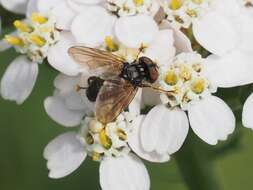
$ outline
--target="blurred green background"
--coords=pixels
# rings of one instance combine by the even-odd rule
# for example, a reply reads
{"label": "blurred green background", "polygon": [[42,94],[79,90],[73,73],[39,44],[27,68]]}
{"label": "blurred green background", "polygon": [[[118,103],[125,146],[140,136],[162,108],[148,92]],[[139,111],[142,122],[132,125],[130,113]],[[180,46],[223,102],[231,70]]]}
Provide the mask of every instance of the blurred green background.
{"label": "blurred green background", "polygon": [[[0,99],[0,190],[59,190],[57,189],[66,190],[72,189],[79,190],[99,190],[98,169],[98,164],[87,159],[78,170],[69,176],[58,180],[52,180],[47,177],[48,172],[46,166],[46,162],[42,157],[43,150],[47,143],[55,137],[69,129],[58,125],[49,118],[46,114],[43,107],[43,100],[53,92],[53,87],[52,82],[57,73],[45,64],[40,66],[39,76],[34,91],[28,100],[23,105],[18,106],[14,103]],[[252,90],[252,86],[247,86],[239,89],[221,90],[219,95],[225,97],[230,106],[234,108],[237,114],[238,122],[236,132],[226,141],[214,147],[207,145],[193,135],[190,135],[182,149],[172,157],[171,161],[165,164],[155,164],[145,163],[148,169],[151,177],[151,181],[152,185],[151,190],[185,190],[189,189],[188,185],[193,185],[192,189],[199,190],[207,190],[202,186],[205,178],[209,178],[215,181],[222,190],[252,189],[253,185],[253,131],[242,127],[240,123],[240,111],[242,103]],[[2,76],[8,65],[17,55],[13,49],[0,53],[0,76]],[[8,21],[12,21],[14,17],[9,17],[10,13],[0,9],[0,13],[3,20],[8,17],[4,24],[9,25]],[[236,95],[240,95],[242,98],[235,101]],[[218,190],[215,186],[213,189]]]}

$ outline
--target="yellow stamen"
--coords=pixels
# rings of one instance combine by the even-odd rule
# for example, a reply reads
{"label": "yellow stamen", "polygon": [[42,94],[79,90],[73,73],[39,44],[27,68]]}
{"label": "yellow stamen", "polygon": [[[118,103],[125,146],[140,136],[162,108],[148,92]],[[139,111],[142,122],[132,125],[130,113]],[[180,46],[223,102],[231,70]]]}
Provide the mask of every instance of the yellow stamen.
{"label": "yellow stamen", "polygon": [[86,139],[86,143],[90,145],[94,143],[94,139],[90,133],[89,132],[86,136],[85,141]]}
{"label": "yellow stamen", "polygon": [[179,9],[182,5],[182,0],[171,0],[170,8],[173,10],[175,10]]}
{"label": "yellow stamen", "polygon": [[17,20],[15,21],[14,21],[13,25],[14,23],[14,25],[19,31],[24,32],[30,33],[32,30],[32,28],[30,27],[25,23],[18,20]]}
{"label": "yellow stamen", "polygon": [[107,135],[105,129],[103,129],[99,134],[99,139],[101,144],[104,148],[108,150],[109,149],[110,149],[112,145],[112,141]]}
{"label": "yellow stamen", "polygon": [[40,24],[43,24],[47,22],[49,20],[47,18],[37,13],[33,13],[31,18],[32,22]]}
{"label": "yellow stamen", "polygon": [[95,161],[99,161],[101,157],[100,153],[94,152],[92,154],[92,160]]}
{"label": "yellow stamen", "polygon": [[181,66],[180,69],[180,77],[186,81],[190,80],[192,76],[192,74],[190,70],[187,66]]}
{"label": "yellow stamen", "polygon": [[117,132],[117,134],[120,140],[125,141],[127,140],[127,135],[122,129],[118,129]]}
{"label": "yellow stamen", "polygon": [[40,47],[42,47],[46,44],[46,40],[42,37],[38,35],[31,35],[30,38],[31,41],[36,45]]}
{"label": "yellow stamen", "polygon": [[196,79],[193,83],[191,87],[192,91],[196,93],[197,94],[199,94],[203,92],[205,88],[205,80],[203,79]]}
{"label": "yellow stamen", "polygon": [[165,81],[167,84],[172,86],[177,84],[178,80],[178,77],[174,71],[171,70],[167,72],[165,79]]}
{"label": "yellow stamen", "polygon": [[144,4],[144,0],[134,0],[135,5],[138,6],[142,6]]}
{"label": "yellow stamen", "polygon": [[185,12],[191,17],[196,18],[198,16],[196,11],[191,9],[189,9]]}
{"label": "yellow stamen", "polygon": [[6,35],[4,38],[5,41],[11,45],[16,46],[24,46],[24,42],[23,41],[21,38],[9,35]]}
{"label": "yellow stamen", "polygon": [[106,37],[105,38],[105,43],[107,47],[108,50],[113,52],[118,50],[119,48],[117,44],[113,41],[112,37],[108,36]]}

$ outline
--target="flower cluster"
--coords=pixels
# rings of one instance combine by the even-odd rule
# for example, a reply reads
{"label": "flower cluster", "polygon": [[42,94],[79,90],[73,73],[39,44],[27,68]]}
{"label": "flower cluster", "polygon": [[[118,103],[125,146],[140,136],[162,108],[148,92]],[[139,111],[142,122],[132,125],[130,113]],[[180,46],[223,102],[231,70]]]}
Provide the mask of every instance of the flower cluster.
{"label": "flower cluster", "polygon": [[14,46],[19,53],[24,54],[28,57],[29,60],[40,63],[47,57],[48,51],[50,47],[54,45],[58,41],[59,35],[59,33],[55,27],[56,20],[51,17],[46,17],[41,15],[37,13],[33,13],[29,21],[25,22],[17,20],[14,23],[15,28],[16,26],[17,31],[17,35],[15,36],[10,35],[6,35],[5,39],[9,44]]}
{"label": "flower cluster", "polygon": [[[46,146],[44,153],[50,178],[60,178],[68,175],[78,168],[87,156],[100,163],[100,185],[103,190],[130,190],[150,190],[150,178],[141,158],[153,162],[167,162],[172,154],[178,151],[184,143],[190,128],[200,139],[211,145],[215,145],[220,141],[225,141],[234,130],[236,123],[232,109],[218,96],[219,88],[229,88],[253,83],[253,36],[253,27],[252,0],[58,0],[28,0],[23,2],[22,7],[14,6],[21,1],[2,6],[19,13],[26,13],[26,19],[14,22],[16,31],[6,37],[0,44],[7,48],[6,42],[13,47],[21,54],[8,67],[1,81],[1,94],[4,99],[15,101],[19,104],[23,103],[32,92],[38,73],[38,63],[46,62],[60,73],[54,80],[55,89],[52,96],[47,97],[44,102],[44,107],[49,117],[62,126],[78,129],[59,135]],[[249,128],[253,128],[253,94],[245,103],[243,111],[243,124]],[[191,47],[198,43],[198,52]]]}

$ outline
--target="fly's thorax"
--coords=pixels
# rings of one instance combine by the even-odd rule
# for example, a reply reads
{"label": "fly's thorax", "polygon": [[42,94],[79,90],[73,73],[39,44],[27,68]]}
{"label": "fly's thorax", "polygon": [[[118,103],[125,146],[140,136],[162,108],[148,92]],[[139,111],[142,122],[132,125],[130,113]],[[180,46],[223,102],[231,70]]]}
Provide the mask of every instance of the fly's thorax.
{"label": "fly's thorax", "polygon": [[199,54],[195,53],[182,53],[175,57],[173,61],[167,69],[164,69],[160,72],[162,73],[160,77],[159,82],[162,88],[166,90],[172,92],[167,94],[161,94],[161,98],[164,103],[168,103],[168,105],[172,107],[179,106],[184,110],[187,110],[187,106],[206,97],[212,95],[210,94],[216,91],[216,89],[208,79],[203,72],[203,60]]}
{"label": "fly's thorax", "polygon": [[14,26],[15,26],[17,30],[17,34],[14,36],[8,35],[4,38],[9,44],[14,46],[18,53],[25,54],[32,61],[40,63],[47,57],[48,52],[49,48],[55,44],[59,39],[59,31],[55,27],[56,22],[55,18],[51,15],[44,15],[36,13],[33,13],[32,16],[25,21],[20,21],[18,20],[14,22]]}
{"label": "fly's thorax", "polygon": [[117,157],[122,156],[129,153],[130,149],[127,144],[128,140],[129,133],[131,132],[132,124],[132,119],[133,119],[129,113],[122,113],[116,120],[115,122],[109,123],[104,125],[95,119],[97,118],[88,118],[90,117],[85,118],[81,131],[79,136],[81,141],[89,155],[91,156],[94,161],[101,161],[105,157]]}
{"label": "fly's thorax", "polygon": [[179,28],[189,28],[194,21],[194,20],[198,19],[207,13],[212,7],[212,1],[215,1],[213,0],[168,0],[163,3],[162,4],[162,8],[163,6],[166,16],[166,18],[174,27]]}
{"label": "fly's thorax", "polygon": [[135,15],[140,14],[154,15],[156,11],[158,11],[159,6],[157,2],[154,0],[107,0],[107,1],[106,5],[108,10],[119,17],[126,16],[131,16]]}

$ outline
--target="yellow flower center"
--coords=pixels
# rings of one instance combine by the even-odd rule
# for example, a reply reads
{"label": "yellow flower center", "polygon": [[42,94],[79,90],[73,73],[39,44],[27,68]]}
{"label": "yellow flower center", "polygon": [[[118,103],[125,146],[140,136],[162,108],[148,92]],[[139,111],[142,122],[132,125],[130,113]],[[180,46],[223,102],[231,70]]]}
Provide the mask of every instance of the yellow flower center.
{"label": "yellow flower center", "polygon": [[205,80],[201,78],[202,79],[197,79],[192,83],[191,88],[193,92],[197,94],[201,94],[204,90],[206,86],[205,84]]}
{"label": "yellow flower center", "polygon": [[180,8],[181,8],[182,4],[183,4],[182,0],[171,0],[170,7],[172,10],[176,10]]}
{"label": "yellow flower center", "polygon": [[178,80],[178,76],[177,75],[174,71],[170,70],[171,71],[168,71],[165,77],[165,82],[169,85],[173,86],[177,84]]}
{"label": "yellow flower center", "polygon": [[137,6],[142,6],[144,4],[144,0],[134,0],[134,4]]}
{"label": "yellow flower center", "polygon": [[190,80],[192,76],[192,72],[191,71],[187,66],[183,65],[180,67],[180,72],[179,76],[186,81]]}

